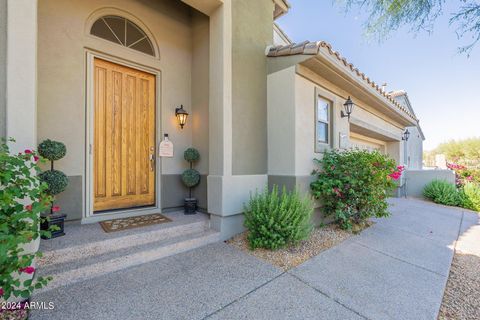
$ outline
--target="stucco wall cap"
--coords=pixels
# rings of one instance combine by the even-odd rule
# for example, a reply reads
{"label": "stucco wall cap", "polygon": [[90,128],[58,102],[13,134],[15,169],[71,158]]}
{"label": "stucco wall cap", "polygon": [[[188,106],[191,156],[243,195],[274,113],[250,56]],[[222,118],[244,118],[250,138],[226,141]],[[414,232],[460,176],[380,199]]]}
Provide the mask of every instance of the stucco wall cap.
{"label": "stucco wall cap", "polygon": [[289,45],[275,46],[268,47],[265,54],[269,57],[276,57],[292,55],[317,55],[323,52],[335,57],[349,71],[355,74],[360,79],[364,81],[372,87],[377,92],[382,96],[395,108],[401,111],[413,120],[418,121],[415,115],[401,105],[399,102],[394,99],[396,97],[389,93],[385,92],[382,88],[363,73],[351,63],[337,51],[333,50],[332,46],[328,42],[323,41],[312,42],[308,41],[298,43],[294,43]]}

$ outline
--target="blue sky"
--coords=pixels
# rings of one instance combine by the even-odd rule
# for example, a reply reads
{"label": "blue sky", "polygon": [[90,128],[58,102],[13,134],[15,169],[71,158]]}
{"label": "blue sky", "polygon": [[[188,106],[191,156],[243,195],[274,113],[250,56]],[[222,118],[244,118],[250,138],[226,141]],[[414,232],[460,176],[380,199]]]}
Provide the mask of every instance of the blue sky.
{"label": "blue sky", "polygon": [[387,90],[403,89],[407,91],[426,138],[424,146],[425,150],[431,150],[440,143],[449,140],[480,136],[480,42],[469,57],[457,53],[457,49],[463,42],[458,40],[454,28],[449,26],[448,21],[450,12],[456,8],[452,6],[453,1],[444,8],[445,14],[436,21],[432,35],[425,32],[417,34],[408,33],[408,27],[394,32],[388,40],[381,42],[369,40],[364,33],[363,24],[368,16],[355,9],[348,13],[330,0],[290,0],[292,7],[288,14],[276,21],[294,42],[309,40],[313,41],[324,40],[332,44],[333,48],[339,52],[363,72],[377,83],[388,82]]}

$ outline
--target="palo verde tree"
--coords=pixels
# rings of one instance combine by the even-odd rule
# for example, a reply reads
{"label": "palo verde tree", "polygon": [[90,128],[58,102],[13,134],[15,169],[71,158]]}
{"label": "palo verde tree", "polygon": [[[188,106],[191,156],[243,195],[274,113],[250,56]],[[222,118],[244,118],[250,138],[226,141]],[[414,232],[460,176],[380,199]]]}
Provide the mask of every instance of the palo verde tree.
{"label": "palo verde tree", "polygon": [[393,32],[404,26],[410,27],[410,31],[415,32],[423,31],[431,32],[435,21],[443,14],[449,15],[449,20],[450,24],[456,33],[459,39],[465,39],[468,44],[458,47],[460,53],[470,54],[475,45],[480,41],[480,1],[476,0],[448,0],[449,7],[446,8],[447,0],[335,0],[335,2],[341,5],[348,11],[359,9],[363,12],[367,12],[369,16],[365,24],[367,34],[375,36],[380,40],[384,40]]}

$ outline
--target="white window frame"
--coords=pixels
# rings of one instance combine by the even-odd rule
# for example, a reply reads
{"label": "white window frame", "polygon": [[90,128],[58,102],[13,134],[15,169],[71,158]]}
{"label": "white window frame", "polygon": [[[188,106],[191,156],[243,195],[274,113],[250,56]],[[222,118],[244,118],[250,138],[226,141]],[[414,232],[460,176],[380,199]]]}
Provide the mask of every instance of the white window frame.
{"label": "white window frame", "polygon": [[[314,138],[315,152],[318,153],[324,152],[332,148],[334,144],[334,115],[334,109],[335,101],[334,97],[330,94],[325,94],[327,93],[317,87],[315,90],[315,97],[314,106],[315,110],[314,115]],[[318,104],[320,99],[325,101],[329,103],[328,114],[328,122],[320,121],[318,119]],[[328,128],[327,142],[319,141],[317,136],[319,123],[323,123],[327,124]]]}

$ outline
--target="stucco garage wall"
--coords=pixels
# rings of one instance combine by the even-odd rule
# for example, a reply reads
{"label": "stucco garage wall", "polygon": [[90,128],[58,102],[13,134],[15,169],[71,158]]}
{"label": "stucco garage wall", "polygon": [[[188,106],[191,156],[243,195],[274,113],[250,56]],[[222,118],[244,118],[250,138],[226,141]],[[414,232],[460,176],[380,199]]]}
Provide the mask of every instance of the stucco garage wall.
{"label": "stucco garage wall", "polygon": [[273,42],[272,28],[273,24],[273,2],[269,0],[233,0],[232,5],[232,97],[232,148],[232,171],[234,175],[244,175],[265,174],[267,170],[267,59],[265,55],[265,48]]}
{"label": "stucco garage wall", "polygon": [[[191,9],[179,1],[134,0],[130,1],[112,0],[41,0],[38,4],[38,141],[48,138],[59,140],[66,144],[68,151],[67,156],[57,163],[57,168],[64,171],[70,178],[70,187],[64,194],[74,194],[75,203],[69,207],[70,201],[65,201],[66,211],[80,219],[83,200],[81,196],[84,182],[85,160],[86,65],[86,48],[108,54],[120,59],[151,67],[161,71],[161,111],[160,118],[161,134],[158,138],[163,137],[163,133],[168,133],[174,144],[175,158],[161,158],[161,175],[179,175],[187,165],[183,159],[183,151],[192,144],[192,126],[190,122],[182,131],[178,126],[174,113],[175,108],[181,104],[193,115],[191,95],[192,91],[192,26]],[[114,43],[88,35],[86,25],[90,15],[101,8],[113,8],[116,13],[142,22],[153,35],[153,39],[158,45],[160,57],[152,57],[120,46]],[[182,192],[175,188],[177,197]]]}

